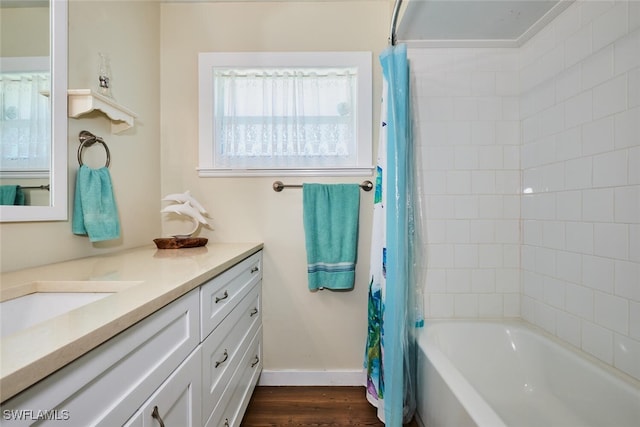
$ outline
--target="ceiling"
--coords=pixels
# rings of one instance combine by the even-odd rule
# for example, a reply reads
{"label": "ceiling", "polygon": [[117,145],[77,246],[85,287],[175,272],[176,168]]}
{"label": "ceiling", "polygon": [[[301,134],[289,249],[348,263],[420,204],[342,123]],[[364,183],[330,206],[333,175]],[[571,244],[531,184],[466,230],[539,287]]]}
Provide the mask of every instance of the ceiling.
{"label": "ceiling", "polygon": [[422,45],[431,46],[473,46],[477,45],[490,46],[505,46],[514,47],[519,46],[570,5],[573,0],[408,0],[398,24],[396,32],[398,41],[418,46]]}

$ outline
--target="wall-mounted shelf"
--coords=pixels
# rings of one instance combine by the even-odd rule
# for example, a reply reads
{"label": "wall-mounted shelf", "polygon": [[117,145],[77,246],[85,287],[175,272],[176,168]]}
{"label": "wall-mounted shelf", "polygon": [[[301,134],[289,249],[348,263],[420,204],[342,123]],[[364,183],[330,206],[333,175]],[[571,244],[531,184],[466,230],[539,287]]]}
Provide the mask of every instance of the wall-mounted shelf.
{"label": "wall-mounted shelf", "polygon": [[111,98],[102,95],[90,89],[70,89],[68,92],[68,113],[69,117],[76,118],[93,111],[98,110],[108,116],[112,123],[111,129],[113,133],[119,133],[134,126],[134,121],[137,115],[131,111],[117,103]]}

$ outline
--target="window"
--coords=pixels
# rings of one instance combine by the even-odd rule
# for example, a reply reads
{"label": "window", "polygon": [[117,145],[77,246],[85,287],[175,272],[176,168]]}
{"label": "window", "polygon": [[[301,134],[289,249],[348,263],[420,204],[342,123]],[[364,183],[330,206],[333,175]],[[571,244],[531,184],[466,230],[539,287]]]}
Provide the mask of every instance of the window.
{"label": "window", "polygon": [[199,176],[278,175],[331,175],[370,174],[372,167],[371,53],[367,52],[264,53],[199,53],[199,86],[200,97]]}
{"label": "window", "polygon": [[48,176],[50,164],[51,119],[49,94],[50,88],[49,57],[14,57],[2,59],[0,77],[0,167],[3,177],[33,177]]}

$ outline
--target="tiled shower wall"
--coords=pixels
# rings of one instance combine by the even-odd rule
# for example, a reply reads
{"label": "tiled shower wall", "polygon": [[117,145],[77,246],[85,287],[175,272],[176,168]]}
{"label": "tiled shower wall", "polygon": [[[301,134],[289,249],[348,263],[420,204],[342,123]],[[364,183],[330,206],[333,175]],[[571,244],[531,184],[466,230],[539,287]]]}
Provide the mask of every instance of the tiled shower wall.
{"label": "tiled shower wall", "polygon": [[522,317],[579,348],[631,375],[640,378],[640,3],[635,1],[578,1],[520,49],[521,124],[522,136],[521,164],[523,173],[522,219],[523,223],[522,267],[523,275]]}
{"label": "tiled shower wall", "polygon": [[421,145],[428,263],[425,300],[427,317],[483,318],[520,316],[607,363],[640,379],[640,1],[577,1],[521,48],[444,48],[410,49],[409,54],[415,79],[414,102],[418,115],[418,137]]}

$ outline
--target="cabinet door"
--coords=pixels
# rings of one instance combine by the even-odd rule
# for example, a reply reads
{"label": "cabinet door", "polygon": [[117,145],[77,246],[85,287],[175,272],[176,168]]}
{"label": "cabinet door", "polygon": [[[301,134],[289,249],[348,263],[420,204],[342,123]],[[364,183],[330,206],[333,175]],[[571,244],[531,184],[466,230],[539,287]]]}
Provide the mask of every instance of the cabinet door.
{"label": "cabinet door", "polygon": [[140,410],[124,425],[128,427],[158,427],[162,426],[171,427],[196,427],[201,425],[201,351],[199,346],[144,404]]}

